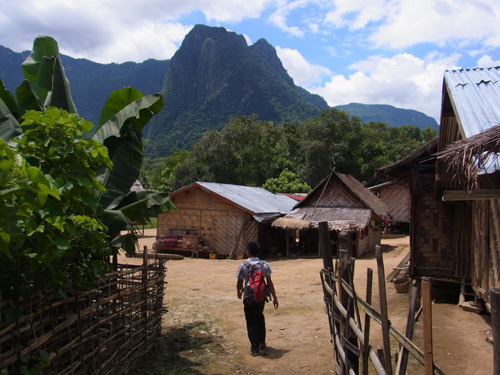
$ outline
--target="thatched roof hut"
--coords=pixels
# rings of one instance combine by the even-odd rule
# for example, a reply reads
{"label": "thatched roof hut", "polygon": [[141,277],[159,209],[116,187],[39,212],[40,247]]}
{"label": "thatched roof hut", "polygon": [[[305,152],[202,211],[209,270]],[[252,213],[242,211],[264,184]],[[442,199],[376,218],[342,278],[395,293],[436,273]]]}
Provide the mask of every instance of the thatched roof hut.
{"label": "thatched roof hut", "polygon": [[[327,222],[329,229],[332,233],[332,240],[336,240],[337,232],[344,231],[351,231],[355,237],[356,254],[359,255],[374,248],[380,241],[381,221],[387,217],[388,213],[386,205],[352,176],[346,175],[333,171],[323,181],[285,216],[277,219],[273,222],[272,226],[290,231],[298,231],[317,230],[319,222]],[[309,238],[314,242],[314,233]]]}

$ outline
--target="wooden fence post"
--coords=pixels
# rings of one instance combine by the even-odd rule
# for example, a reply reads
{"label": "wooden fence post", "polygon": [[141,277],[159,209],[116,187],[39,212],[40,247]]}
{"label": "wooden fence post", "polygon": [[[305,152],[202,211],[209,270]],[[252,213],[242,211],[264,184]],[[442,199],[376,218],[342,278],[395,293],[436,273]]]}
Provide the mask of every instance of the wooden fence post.
{"label": "wooden fence post", "polygon": [[500,288],[492,288],[490,292],[491,316],[493,337],[494,353],[494,375],[500,375]]}
{"label": "wooden fence post", "polygon": [[422,278],[422,297],[423,315],[424,319],[423,323],[424,351],[424,371],[425,375],[433,375],[433,356],[432,333],[432,318],[431,295],[431,282],[429,278]]}
{"label": "wooden fence post", "polygon": [[[418,296],[418,289],[419,289],[417,280],[413,280],[411,287],[410,302],[409,310],[407,320],[407,325],[405,335],[410,341],[412,338],[415,319],[416,307]],[[401,347],[399,354],[398,362],[396,372],[399,375],[405,375],[408,361],[408,350],[403,347]]]}
{"label": "wooden fence post", "polygon": [[333,271],[333,261],[332,250],[329,232],[328,226],[328,222],[321,222],[318,224],[319,228],[319,244],[320,252],[323,256],[323,268],[328,270]]}
{"label": "wooden fence post", "polygon": [[380,245],[375,246],[378,274],[380,303],[382,323],[382,330],[383,342],[384,356],[385,368],[388,375],[392,375],[391,349],[390,348],[389,325],[387,303],[386,293],[385,276],[384,266],[382,256],[382,249]]}
{"label": "wooden fence post", "polygon": [[[370,316],[365,313],[364,336],[363,356],[362,359],[363,366],[362,370],[364,375],[368,375],[368,364],[369,350],[370,350],[369,346],[370,324]],[[366,299],[366,303],[371,305],[372,293],[372,289],[373,271],[370,267],[367,270]]]}

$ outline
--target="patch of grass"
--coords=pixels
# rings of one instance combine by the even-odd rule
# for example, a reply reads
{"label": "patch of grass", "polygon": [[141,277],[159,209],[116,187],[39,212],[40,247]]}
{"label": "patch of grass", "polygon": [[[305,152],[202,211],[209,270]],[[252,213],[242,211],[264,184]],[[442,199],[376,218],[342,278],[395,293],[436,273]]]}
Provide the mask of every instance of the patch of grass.
{"label": "patch of grass", "polygon": [[157,228],[157,218],[155,217],[151,217],[150,220],[150,222],[146,224],[144,228],[146,229],[150,229]]}

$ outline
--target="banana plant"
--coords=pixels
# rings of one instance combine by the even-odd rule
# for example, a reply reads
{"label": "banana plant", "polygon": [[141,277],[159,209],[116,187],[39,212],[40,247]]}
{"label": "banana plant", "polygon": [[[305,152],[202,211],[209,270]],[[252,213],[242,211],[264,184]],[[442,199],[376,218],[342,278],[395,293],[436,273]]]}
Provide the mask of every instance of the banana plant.
{"label": "banana plant", "polygon": [[[121,247],[129,253],[135,251],[136,239],[133,234],[121,235],[122,231],[130,229],[129,221],[144,222],[153,212],[162,212],[175,208],[165,193],[148,190],[141,192],[130,192],[131,186],[138,177],[143,159],[142,130],[149,120],[162,109],[163,105],[161,94],[145,95],[133,88],[124,88],[112,92],[102,108],[98,125],[92,137],[107,147],[113,167],[96,171],[97,179],[106,187],[106,192],[101,194],[100,201],[104,209],[102,220],[116,252]],[[23,62],[22,69],[25,79],[16,90],[16,98],[8,91],[0,79],[0,138],[8,141],[23,134],[19,124],[24,113],[28,110],[44,111],[47,107],[56,107],[77,115],[77,110],[71,95],[69,83],[65,75],[61,61],[57,42],[49,36],[39,36],[34,41],[30,56]]]}

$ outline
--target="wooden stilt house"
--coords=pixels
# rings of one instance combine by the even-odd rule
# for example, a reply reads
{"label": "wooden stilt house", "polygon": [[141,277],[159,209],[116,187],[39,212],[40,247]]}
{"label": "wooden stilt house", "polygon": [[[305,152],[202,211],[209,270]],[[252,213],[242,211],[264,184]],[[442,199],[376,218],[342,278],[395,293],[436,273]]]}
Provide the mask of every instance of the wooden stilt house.
{"label": "wooden stilt house", "polygon": [[477,298],[485,301],[488,306],[490,288],[499,288],[500,262],[498,239],[500,235],[500,168],[496,160],[500,149],[500,131],[496,127],[500,122],[500,67],[495,68],[448,70],[444,74],[442,104],[439,137],[404,160],[376,171],[378,177],[385,175],[387,179],[402,178],[409,183],[411,195],[411,247],[410,270],[412,275],[455,279],[463,284],[470,283]]}
{"label": "wooden stilt house", "polygon": [[352,176],[347,175],[332,171],[330,175],[326,178],[303,200],[296,205],[292,211],[283,217],[275,220],[273,226],[285,230],[287,234],[287,254],[294,252],[308,253],[313,249],[318,249],[318,223],[324,221],[328,222],[331,239],[334,243],[338,240],[338,232],[345,231],[351,232],[354,256],[360,256],[364,253],[374,249],[376,244],[380,244],[382,226],[381,223],[388,215],[386,205]]}
{"label": "wooden stilt house", "polygon": [[157,226],[157,250],[173,252],[195,252],[199,254],[212,254],[223,257],[235,257],[244,253],[246,243],[252,241],[258,241],[264,251],[278,251],[279,246],[284,246],[285,237],[279,237],[277,231],[271,227],[272,220],[289,212],[297,201],[284,195],[273,194],[261,188],[225,184],[201,182],[196,182],[172,193],[169,197],[176,207],[178,211],[171,211],[158,215]]}
{"label": "wooden stilt house", "polygon": [[500,122],[500,66],[495,68],[450,70],[445,72],[444,78],[441,123],[439,136],[438,155],[436,170],[437,192],[443,201],[467,206],[467,210],[463,210],[458,219],[467,224],[470,235],[466,245],[471,251],[467,258],[470,260],[470,278],[473,289],[477,297],[485,301],[488,307],[490,289],[500,287],[500,248],[498,241],[500,234],[500,166],[497,159],[500,151],[500,132],[498,126]]}

